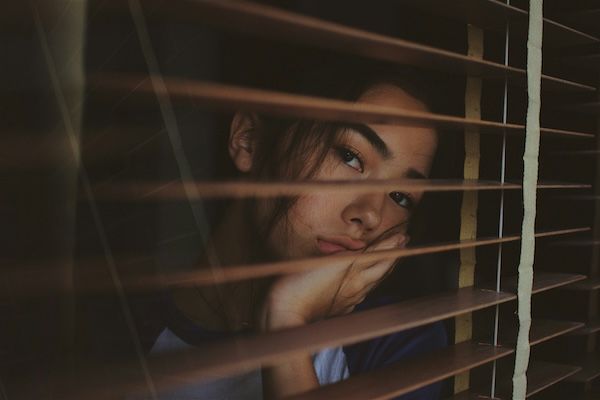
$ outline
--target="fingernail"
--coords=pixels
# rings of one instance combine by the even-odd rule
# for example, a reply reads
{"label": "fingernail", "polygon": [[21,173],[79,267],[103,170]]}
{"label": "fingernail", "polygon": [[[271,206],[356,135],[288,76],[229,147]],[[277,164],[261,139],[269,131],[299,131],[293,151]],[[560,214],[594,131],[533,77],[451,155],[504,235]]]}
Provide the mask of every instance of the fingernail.
{"label": "fingernail", "polygon": [[408,235],[404,235],[402,239],[400,239],[398,243],[398,247],[405,247],[408,243],[410,241],[410,237]]}

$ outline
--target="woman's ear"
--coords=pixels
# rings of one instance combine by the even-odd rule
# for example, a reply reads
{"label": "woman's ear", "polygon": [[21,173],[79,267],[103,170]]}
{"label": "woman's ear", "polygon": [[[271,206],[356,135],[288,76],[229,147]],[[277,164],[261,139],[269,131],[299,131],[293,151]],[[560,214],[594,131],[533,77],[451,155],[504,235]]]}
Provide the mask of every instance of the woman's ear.
{"label": "woman's ear", "polygon": [[256,114],[250,113],[241,113],[237,112],[233,117],[230,129],[228,148],[231,159],[238,169],[242,172],[248,172],[252,169],[254,155],[255,145],[257,134],[257,128],[259,120]]}

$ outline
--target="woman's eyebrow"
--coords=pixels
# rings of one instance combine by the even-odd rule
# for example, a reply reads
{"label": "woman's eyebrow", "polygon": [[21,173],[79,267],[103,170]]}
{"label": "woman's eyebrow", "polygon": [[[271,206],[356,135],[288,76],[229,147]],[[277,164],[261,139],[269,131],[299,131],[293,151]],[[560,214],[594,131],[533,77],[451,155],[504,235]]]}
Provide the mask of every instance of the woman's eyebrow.
{"label": "woman's eyebrow", "polygon": [[357,132],[367,140],[382,157],[386,160],[392,158],[393,155],[388,147],[384,141],[380,137],[376,132],[366,125],[362,124],[349,124],[347,127]]}
{"label": "woman's eyebrow", "polygon": [[428,179],[428,177],[426,175],[419,171],[413,168],[409,168],[405,173],[405,175],[407,178],[414,179]]}

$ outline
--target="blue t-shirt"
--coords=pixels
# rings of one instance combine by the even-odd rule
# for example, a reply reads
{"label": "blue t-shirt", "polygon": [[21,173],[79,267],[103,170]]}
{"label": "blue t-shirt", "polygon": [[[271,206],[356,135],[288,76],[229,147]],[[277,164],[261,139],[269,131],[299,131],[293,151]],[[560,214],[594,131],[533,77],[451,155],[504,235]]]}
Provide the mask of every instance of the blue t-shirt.
{"label": "blue t-shirt", "polygon": [[[431,351],[445,347],[447,343],[447,335],[443,324],[441,322],[396,333],[351,345],[324,349],[314,355],[313,360],[315,371],[321,385],[338,382],[351,376],[376,369],[412,357],[425,354]],[[218,399],[245,400],[262,399],[262,382],[261,373],[259,369],[233,376],[212,376],[201,382],[184,382],[175,389],[159,394],[159,399],[164,400]],[[232,333],[208,331],[204,330],[188,319],[174,307],[170,307],[167,317],[168,324],[153,345],[150,355],[186,349],[231,335]],[[443,382],[438,382],[396,398],[403,400],[435,400],[441,397]],[[368,300],[357,306],[354,313],[390,302],[382,299],[376,302]]]}

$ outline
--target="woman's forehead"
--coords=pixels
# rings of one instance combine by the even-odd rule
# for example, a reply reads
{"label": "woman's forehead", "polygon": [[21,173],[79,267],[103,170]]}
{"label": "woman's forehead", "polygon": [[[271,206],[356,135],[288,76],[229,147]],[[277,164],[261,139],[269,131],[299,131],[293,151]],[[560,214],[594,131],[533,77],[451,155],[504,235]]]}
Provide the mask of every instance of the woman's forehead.
{"label": "woman's forehead", "polygon": [[[390,149],[393,155],[405,157],[408,156],[433,158],[436,150],[438,141],[436,131],[430,127],[419,127],[403,125],[369,125],[377,133]],[[427,107],[424,103],[407,92],[398,86],[391,83],[380,83],[370,87],[359,97],[358,102],[384,106],[401,108],[413,111],[427,111]]]}
{"label": "woman's forehead", "polygon": [[396,107],[416,111],[427,111],[427,106],[420,100],[416,98],[400,87],[391,83],[378,83],[368,88],[357,100],[358,102],[391,107]]}
{"label": "woman's forehead", "polygon": [[394,154],[403,153],[414,153],[424,155],[433,155],[437,147],[438,140],[437,133],[433,128],[429,127],[402,125],[369,125],[380,137],[386,144]]}

